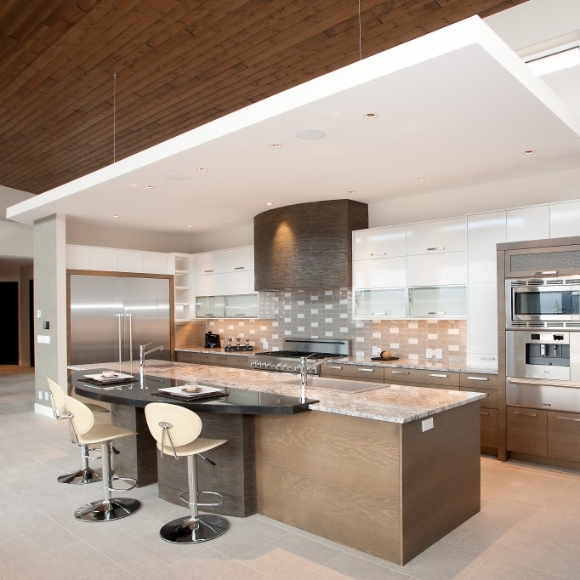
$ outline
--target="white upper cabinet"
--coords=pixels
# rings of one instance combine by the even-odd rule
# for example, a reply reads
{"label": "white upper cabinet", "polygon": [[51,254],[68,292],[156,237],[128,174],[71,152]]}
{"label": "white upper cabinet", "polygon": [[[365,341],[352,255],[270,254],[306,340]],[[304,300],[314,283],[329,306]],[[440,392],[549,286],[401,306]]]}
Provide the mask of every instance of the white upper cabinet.
{"label": "white upper cabinet", "polygon": [[143,269],[145,273],[160,274],[171,274],[171,261],[168,254],[159,252],[143,252]]}
{"label": "white upper cabinet", "polygon": [[506,242],[512,242],[550,238],[550,209],[548,205],[507,210],[506,214],[507,218],[506,227]]}
{"label": "white upper cabinet", "polygon": [[194,274],[197,276],[202,276],[208,274],[214,274],[223,273],[225,270],[225,263],[226,261],[223,256],[224,252],[220,251],[213,252],[208,252],[196,254],[194,256]]}
{"label": "white upper cabinet", "polygon": [[580,236],[580,201],[574,201],[554,204],[549,206],[549,238],[555,238],[575,236]]}
{"label": "white upper cabinet", "polygon": [[396,226],[394,227],[384,227],[353,231],[352,236],[352,257],[353,261],[367,259],[371,259],[406,256],[406,226]]}
{"label": "white upper cabinet", "polygon": [[118,250],[113,248],[95,247],[90,247],[90,270],[107,271],[118,271]]}
{"label": "white upper cabinet", "polygon": [[467,247],[466,222],[465,218],[455,218],[408,225],[406,229],[407,231],[407,255],[430,254],[465,251]]}
{"label": "white upper cabinet", "polygon": [[407,266],[405,257],[396,257],[392,258],[361,260],[353,262],[353,288],[358,289],[368,289],[398,287],[405,287],[407,278],[406,273]]}
{"label": "white upper cabinet", "polygon": [[86,270],[90,270],[90,252],[91,248],[87,246],[67,245],[66,248],[66,267],[69,269]]}
{"label": "white upper cabinet", "polygon": [[407,284],[409,287],[422,286],[463,285],[467,283],[467,252],[454,252],[437,254],[417,255],[407,257]]}
{"label": "white upper cabinet", "polygon": [[144,258],[143,256],[144,252],[132,250],[124,250],[118,249],[118,270],[122,272],[141,273],[145,272],[144,267]]}
{"label": "white upper cabinet", "polygon": [[223,255],[222,260],[223,260],[224,272],[235,272],[254,271],[254,251],[253,246],[246,246],[243,247],[222,251]]}
{"label": "white upper cabinet", "polygon": [[468,215],[467,219],[467,225],[468,247],[470,251],[472,248],[493,247],[495,250],[495,245],[506,241],[506,211],[500,211],[481,214]]}

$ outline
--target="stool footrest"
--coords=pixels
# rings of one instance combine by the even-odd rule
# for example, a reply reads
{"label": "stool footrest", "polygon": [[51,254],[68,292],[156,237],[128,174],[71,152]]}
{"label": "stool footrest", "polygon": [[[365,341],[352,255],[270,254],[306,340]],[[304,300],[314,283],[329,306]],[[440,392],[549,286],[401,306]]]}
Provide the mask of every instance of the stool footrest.
{"label": "stool footrest", "polygon": [[[205,494],[215,496],[218,498],[218,502],[207,503],[203,503],[198,501],[198,507],[217,507],[222,505],[225,501],[225,497],[221,493],[212,491],[198,491],[198,498]],[[189,505],[189,494],[190,493],[186,492],[180,495],[180,499]]]}
{"label": "stool footrest", "polygon": [[109,491],[114,491],[122,493],[130,491],[134,489],[138,484],[137,479],[115,476],[110,479],[113,481],[122,481],[131,483],[130,487],[124,488],[109,487]]}
{"label": "stool footrest", "polygon": [[57,479],[59,483],[80,485],[93,483],[102,480],[100,472],[89,468],[79,470],[76,472],[59,476]]}

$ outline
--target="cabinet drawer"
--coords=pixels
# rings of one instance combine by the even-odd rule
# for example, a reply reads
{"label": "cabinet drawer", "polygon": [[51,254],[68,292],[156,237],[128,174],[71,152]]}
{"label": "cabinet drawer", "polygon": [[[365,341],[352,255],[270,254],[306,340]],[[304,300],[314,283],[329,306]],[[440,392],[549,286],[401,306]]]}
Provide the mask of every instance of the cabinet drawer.
{"label": "cabinet drawer", "polygon": [[440,385],[443,387],[459,387],[459,373],[450,371],[429,370],[423,369],[387,368],[385,370],[385,381],[395,383],[399,382],[405,384],[410,383],[419,386],[436,386]]}
{"label": "cabinet drawer", "polygon": [[549,457],[557,458],[576,461],[580,461],[580,414],[548,411],[548,453]]}
{"label": "cabinet drawer", "polygon": [[225,355],[216,355],[218,354],[214,355],[212,361],[214,364],[236,368],[250,368],[249,356]]}
{"label": "cabinet drawer", "polygon": [[480,413],[481,421],[481,447],[494,448],[498,448],[498,410],[487,408],[482,406]]}
{"label": "cabinet drawer", "polygon": [[461,372],[459,375],[459,383],[461,387],[473,387],[474,390],[479,388],[489,390],[498,390],[498,374],[475,373]]}
{"label": "cabinet drawer", "polygon": [[507,447],[508,451],[512,451],[536,455],[546,457],[548,452],[547,435],[547,411],[525,408],[507,407]]}
{"label": "cabinet drawer", "polygon": [[195,364],[209,364],[210,362],[211,355],[207,353],[189,352],[179,352],[179,350],[176,354],[176,362],[183,362]]}
{"label": "cabinet drawer", "polygon": [[440,389],[449,390],[460,390],[460,387],[452,385],[442,384],[422,383],[416,382],[418,383],[413,383],[408,386],[412,386],[424,388]]}
{"label": "cabinet drawer", "polygon": [[498,409],[498,394],[497,390],[490,390],[483,388],[476,388],[474,385],[469,387],[460,387],[461,392],[462,391],[485,393],[488,397],[480,401],[482,407],[494,409]]}
{"label": "cabinet drawer", "polygon": [[358,380],[363,380],[375,382],[383,382],[384,378],[384,368],[377,366],[353,365],[345,365],[337,363],[327,363],[322,365],[321,372],[322,376],[331,376],[347,378],[354,378]]}

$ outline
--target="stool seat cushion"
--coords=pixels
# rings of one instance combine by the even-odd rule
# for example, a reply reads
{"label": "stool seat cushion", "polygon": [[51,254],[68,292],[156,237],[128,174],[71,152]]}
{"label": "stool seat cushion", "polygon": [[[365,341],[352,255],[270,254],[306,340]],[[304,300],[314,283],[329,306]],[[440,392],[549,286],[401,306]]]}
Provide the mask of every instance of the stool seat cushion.
{"label": "stool seat cushion", "polygon": [[105,424],[95,424],[87,433],[81,434],[77,434],[80,444],[92,444],[110,441],[134,435],[136,432],[113,425]]}

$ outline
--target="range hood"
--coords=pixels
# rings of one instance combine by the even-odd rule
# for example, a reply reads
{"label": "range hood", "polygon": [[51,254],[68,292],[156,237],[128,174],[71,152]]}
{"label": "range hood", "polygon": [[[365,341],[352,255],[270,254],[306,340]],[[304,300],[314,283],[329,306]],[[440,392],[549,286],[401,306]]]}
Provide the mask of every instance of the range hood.
{"label": "range hood", "polygon": [[265,291],[291,289],[314,289],[352,287],[352,230],[368,228],[368,204],[345,199],[336,200],[298,204],[269,210],[254,217],[254,259],[255,291]]}

